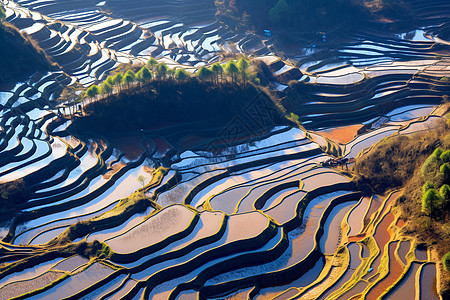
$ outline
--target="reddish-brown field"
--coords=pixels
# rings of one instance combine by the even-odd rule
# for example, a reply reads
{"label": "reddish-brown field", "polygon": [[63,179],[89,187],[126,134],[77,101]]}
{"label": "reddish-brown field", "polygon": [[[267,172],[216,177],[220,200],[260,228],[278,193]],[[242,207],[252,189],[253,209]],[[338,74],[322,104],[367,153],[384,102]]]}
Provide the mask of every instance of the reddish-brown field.
{"label": "reddish-brown field", "polygon": [[338,143],[345,144],[349,142],[354,139],[357,135],[357,131],[363,126],[361,125],[352,125],[348,126],[338,127],[337,128],[325,130],[323,131],[318,131],[319,134],[333,141]]}

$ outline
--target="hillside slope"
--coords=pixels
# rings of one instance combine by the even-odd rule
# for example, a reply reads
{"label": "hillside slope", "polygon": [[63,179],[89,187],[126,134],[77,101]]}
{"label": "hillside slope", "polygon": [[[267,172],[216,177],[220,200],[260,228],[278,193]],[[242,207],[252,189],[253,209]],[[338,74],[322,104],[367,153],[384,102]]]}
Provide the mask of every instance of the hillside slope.
{"label": "hillside slope", "polygon": [[[450,255],[449,196],[445,194],[443,186],[448,184],[450,178],[444,166],[448,167],[448,157],[450,152],[450,120],[447,114],[446,122],[442,122],[434,128],[410,136],[402,135],[391,137],[381,141],[363,155],[358,157],[353,168],[354,176],[354,181],[360,189],[370,193],[385,194],[395,190],[401,190],[402,194],[397,200],[394,208],[400,212],[400,217],[407,222],[402,229],[404,235],[413,237],[420,243],[426,244],[440,259],[436,262],[440,269],[441,279],[441,290],[446,300],[450,292],[450,272],[445,270],[449,266],[444,266],[443,257]],[[428,197],[429,190],[438,195],[431,200],[431,204],[424,203]],[[441,154],[447,152],[446,156]]]}
{"label": "hillside slope", "polygon": [[15,82],[21,80],[26,75],[28,75],[38,71],[43,71],[50,70],[52,66],[50,62],[42,50],[35,45],[30,38],[26,37],[20,33],[16,27],[6,22],[2,22],[0,25],[0,57],[2,58],[0,61],[0,83],[9,82]]}

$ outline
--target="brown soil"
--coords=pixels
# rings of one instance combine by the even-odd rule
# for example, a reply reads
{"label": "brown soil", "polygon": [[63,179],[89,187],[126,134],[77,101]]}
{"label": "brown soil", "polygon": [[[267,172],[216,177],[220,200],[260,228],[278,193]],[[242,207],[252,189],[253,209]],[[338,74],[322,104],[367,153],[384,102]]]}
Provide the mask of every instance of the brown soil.
{"label": "brown soil", "polygon": [[404,219],[400,218],[399,218],[396,224],[396,225],[398,228],[402,228],[406,223],[406,221]]}
{"label": "brown soil", "polygon": [[345,144],[349,142],[354,139],[357,135],[358,130],[364,126],[362,125],[352,125],[348,126],[338,127],[337,128],[325,130],[323,131],[318,131],[317,133],[333,141],[338,143]]}
{"label": "brown soil", "polygon": [[365,238],[366,234],[364,232],[363,234],[359,234],[354,236],[349,237],[349,242],[358,242]]}
{"label": "brown soil", "polygon": [[120,162],[115,164],[111,167],[112,169],[112,170],[108,172],[101,176],[106,180],[108,180],[121,169],[126,166],[124,163]]}

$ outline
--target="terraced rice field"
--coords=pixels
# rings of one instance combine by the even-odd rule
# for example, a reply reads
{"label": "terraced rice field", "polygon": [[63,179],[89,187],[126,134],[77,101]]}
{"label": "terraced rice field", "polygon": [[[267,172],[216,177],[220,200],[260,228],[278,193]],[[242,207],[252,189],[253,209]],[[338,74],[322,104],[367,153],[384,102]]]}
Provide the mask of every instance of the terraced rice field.
{"label": "terraced rice field", "polygon": [[[279,59],[273,52],[272,41],[253,34],[231,34],[216,20],[214,2],[209,0],[157,1],[29,0],[5,1],[7,20],[34,38],[47,54],[61,66],[61,71],[34,75],[24,81],[0,86],[0,182],[22,179],[31,189],[30,200],[20,205],[20,213],[0,227],[1,267],[9,266],[0,275],[0,298],[55,299],[276,299],[376,299],[381,296],[390,299],[436,299],[436,269],[426,252],[417,250],[416,243],[397,234],[402,223],[391,209],[397,192],[382,200],[379,196],[364,197],[344,175],[321,164],[333,155],[354,158],[382,139],[393,135],[414,133],[434,126],[445,112],[438,106],[450,88],[441,78],[450,76],[449,33],[450,2],[442,0],[411,1],[423,20],[413,31],[381,34],[369,31],[354,32],[346,42],[301,49],[289,57],[298,67]],[[140,142],[128,152],[126,139],[112,142],[103,138],[87,140],[74,136],[57,119],[57,110],[49,103],[63,87],[79,83],[85,86],[104,80],[120,63],[145,62],[151,56],[173,67],[195,71],[198,67],[220,61],[220,54],[244,53],[266,63],[274,76],[270,88],[279,95],[295,91],[287,82],[294,80],[302,83],[303,98],[282,104],[297,113],[304,129],[282,126],[266,129],[264,135],[233,143],[211,152],[204,139],[188,147],[166,137],[171,128],[139,132],[130,139]],[[98,246],[109,247],[110,253],[99,252],[90,260],[77,254],[74,248],[94,242]],[[188,132],[183,138],[198,139],[196,132]],[[143,175],[145,188],[136,179]],[[134,210],[122,209],[135,202]]]}

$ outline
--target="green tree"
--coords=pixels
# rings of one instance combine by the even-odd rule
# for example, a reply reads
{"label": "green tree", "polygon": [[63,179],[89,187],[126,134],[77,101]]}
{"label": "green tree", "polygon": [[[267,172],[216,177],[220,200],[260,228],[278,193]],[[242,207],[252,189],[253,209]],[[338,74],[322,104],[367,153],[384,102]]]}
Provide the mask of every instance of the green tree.
{"label": "green tree", "polygon": [[175,77],[177,81],[183,82],[183,81],[187,80],[188,77],[189,79],[189,74],[186,70],[182,69],[177,69],[175,73]]}
{"label": "green tree", "polygon": [[130,75],[133,79],[134,81],[136,77],[136,75],[133,70],[128,70],[125,74],[124,76]]}
{"label": "green tree", "polygon": [[137,72],[136,72],[135,76],[135,80],[136,80],[141,84],[145,83],[144,82],[142,71],[141,70],[143,69],[141,69]]}
{"label": "green tree", "polygon": [[443,176],[445,182],[448,182],[450,178],[450,164],[448,163],[444,163],[444,164],[440,166],[440,172]]}
{"label": "green tree", "polygon": [[223,69],[222,65],[218,63],[214,63],[211,67],[211,71],[212,71],[217,84],[219,82],[219,78],[222,78],[223,73]]}
{"label": "green tree", "polygon": [[421,169],[421,172],[423,176],[430,176],[430,174],[434,174],[439,167],[439,166],[441,162],[440,157],[442,153],[443,152],[441,148],[437,148],[426,160]]}
{"label": "green tree", "polygon": [[448,218],[450,207],[450,187],[448,184],[444,184],[441,188],[439,192],[442,199],[442,207],[441,211],[444,216],[444,213],[447,218]]}
{"label": "green tree", "polygon": [[108,76],[106,80],[104,81],[107,82],[110,86],[114,86],[114,80],[113,76]]}
{"label": "green tree", "polygon": [[86,95],[93,100],[99,93],[99,87],[97,85],[93,85],[89,87],[86,91]]}
{"label": "green tree", "polygon": [[450,252],[448,252],[443,256],[442,261],[444,268],[447,272],[450,272]]}
{"label": "green tree", "polygon": [[439,195],[436,191],[435,189],[430,189],[423,195],[422,200],[422,212],[427,214],[434,217],[436,208],[438,203],[437,203],[440,199]]}
{"label": "green tree", "polygon": [[159,63],[156,67],[156,72],[158,76],[159,79],[164,79],[166,77],[168,68],[166,64],[164,63]]}
{"label": "green tree", "polygon": [[274,7],[269,11],[269,18],[271,22],[275,23],[279,23],[283,20],[286,20],[287,15],[290,10],[290,8],[286,0],[278,0],[278,1]]}
{"label": "green tree", "polygon": [[151,80],[152,78],[152,74],[148,68],[146,67],[144,67],[140,70],[142,70],[142,75],[145,81],[147,82]]}
{"label": "green tree", "polygon": [[176,71],[176,69],[172,68],[170,68],[167,70],[167,74],[170,79],[173,79],[175,75]]}
{"label": "green tree", "polygon": [[128,89],[129,88],[131,84],[135,79],[135,77],[127,72],[123,78],[123,83],[127,85]]}
{"label": "green tree", "polygon": [[136,76],[140,82],[146,83],[151,80],[152,76],[152,75],[149,69],[145,66],[144,66],[137,72]]}
{"label": "green tree", "polygon": [[117,73],[113,78],[114,87],[115,86],[117,86],[120,90],[120,87],[123,81],[123,75],[121,73]]}
{"label": "green tree", "polygon": [[236,80],[239,73],[239,69],[235,62],[232,60],[230,60],[226,66],[225,69],[228,75],[231,77],[233,85],[235,83],[236,83],[237,80]]}
{"label": "green tree", "polygon": [[143,188],[145,187],[145,182],[147,178],[145,176],[141,175],[140,174],[137,178],[137,181],[141,183]]}
{"label": "green tree", "polygon": [[204,81],[210,79],[212,75],[212,71],[207,68],[203,66],[201,67],[200,67],[196,74],[198,78],[202,81]]}
{"label": "green tree", "polygon": [[155,66],[159,64],[158,63],[156,59],[152,58],[150,58],[147,63],[148,64],[146,64],[149,69],[153,72],[155,71]]}
{"label": "green tree", "polygon": [[441,187],[440,192],[440,196],[443,198],[441,199],[449,200],[450,198],[450,186],[447,184],[445,184]]}
{"label": "green tree", "polygon": [[5,11],[4,11],[3,7],[0,6],[0,21],[3,21],[6,17]]}
{"label": "green tree", "polygon": [[247,70],[249,65],[247,60],[243,57],[241,57],[238,62],[238,66],[241,73],[241,74],[242,81],[244,85],[245,87],[247,76]]}
{"label": "green tree", "polygon": [[104,81],[100,88],[101,92],[101,94],[108,95],[110,95],[112,91],[112,86],[106,81]]}

